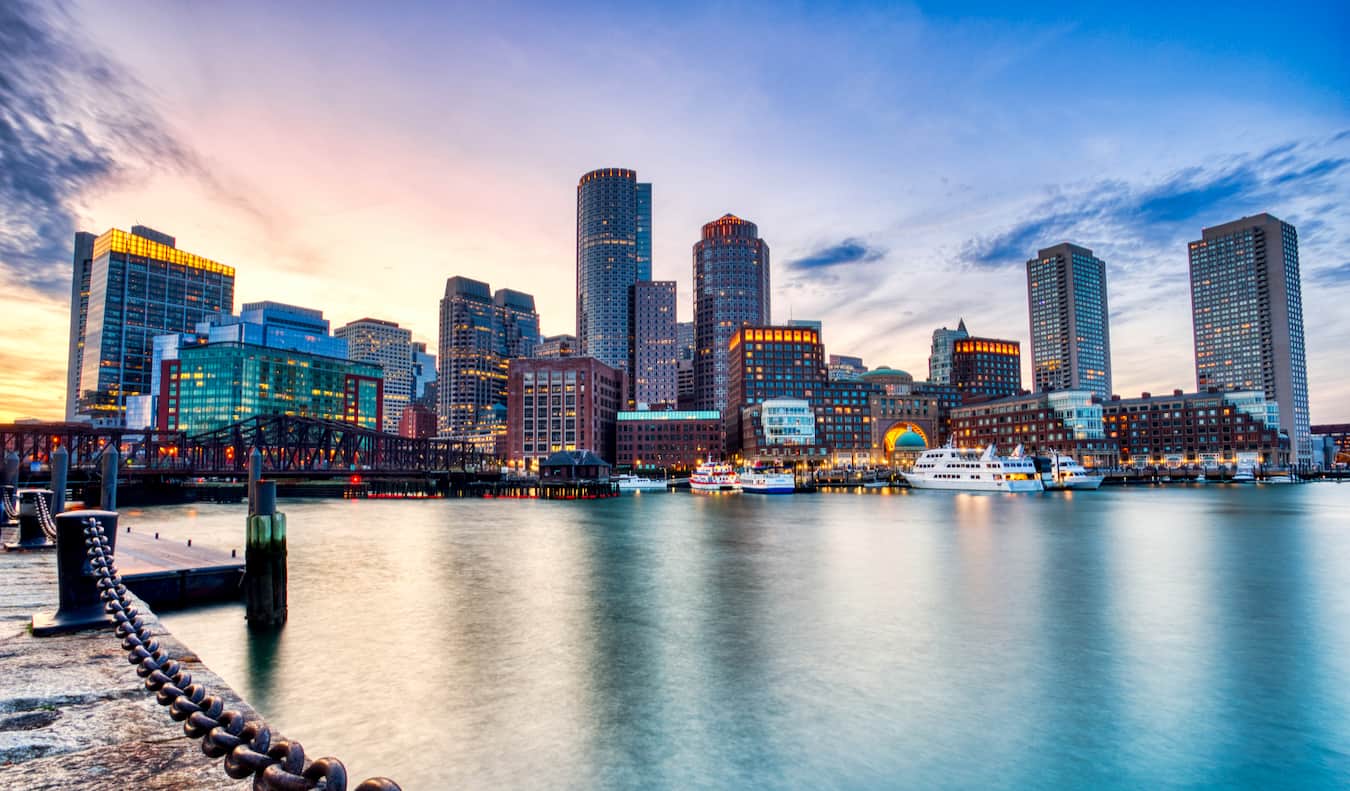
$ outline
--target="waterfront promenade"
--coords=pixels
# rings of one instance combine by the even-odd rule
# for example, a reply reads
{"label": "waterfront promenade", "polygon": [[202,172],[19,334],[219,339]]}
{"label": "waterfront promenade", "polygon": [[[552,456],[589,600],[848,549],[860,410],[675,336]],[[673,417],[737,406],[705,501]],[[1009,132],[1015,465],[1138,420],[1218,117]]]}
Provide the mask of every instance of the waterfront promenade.
{"label": "waterfront promenade", "polygon": [[[55,610],[58,596],[55,555],[51,552],[0,552],[0,788],[32,789],[106,788],[111,789],[246,789],[252,780],[232,780],[221,768],[222,759],[211,759],[202,753],[200,742],[186,737],[181,727],[145,688],[110,629],[35,639],[28,631],[33,612]],[[164,630],[157,617],[138,602],[148,624],[163,646],[191,672],[195,680],[226,701],[227,705],[251,715],[252,709],[189,649]],[[5,540],[12,540],[11,528],[3,529]]]}

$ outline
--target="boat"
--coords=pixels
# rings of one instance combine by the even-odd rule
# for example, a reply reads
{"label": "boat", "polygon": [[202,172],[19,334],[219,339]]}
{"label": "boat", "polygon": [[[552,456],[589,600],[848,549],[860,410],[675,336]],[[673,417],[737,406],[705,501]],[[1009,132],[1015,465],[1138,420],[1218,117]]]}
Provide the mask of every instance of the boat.
{"label": "boat", "polygon": [[944,447],[924,451],[916,461],[912,469],[902,474],[911,487],[918,489],[935,489],[1000,492],[1041,492],[1044,487],[1033,460],[1024,456],[1001,457],[996,454],[996,446],[992,443],[982,453],[976,450],[955,447],[952,439]]}
{"label": "boat", "polygon": [[1205,484],[1210,482],[1204,473],[1200,473],[1192,482],[1198,484]]}
{"label": "boat", "polygon": [[709,492],[736,492],[741,490],[741,483],[735,470],[730,464],[723,462],[706,462],[699,465],[690,479],[690,487],[692,491]]}
{"label": "boat", "polygon": [[1290,484],[1300,482],[1296,475],[1289,474],[1278,474],[1268,477],[1265,481],[1265,483],[1274,484]]}
{"label": "boat", "polygon": [[668,487],[666,481],[649,479],[630,474],[619,474],[612,479],[618,486],[619,492],[648,491],[666,491]]}
{"label": "boat", "polygon": [[743,492],[765,494],[793,494],[796,488],[795,477],[792,472],[779,468],[765,467],[746,467],[739,474],[740,487]]}
{"label": "boat", "polygon": [[1242,462],[1238,464],[1236,471],[1231,480],[1234,483],[1253,483],[1256,481],[1255,468],[1254,464],[1250,462]]}
{"label": "boat", "polygon": [[1095,490],[1100,488],[1104,479],[1102,475],[1090,473],[1072,457],[1052,451],[1049,457],[1035,457],[1036,467],[1045,490]]}

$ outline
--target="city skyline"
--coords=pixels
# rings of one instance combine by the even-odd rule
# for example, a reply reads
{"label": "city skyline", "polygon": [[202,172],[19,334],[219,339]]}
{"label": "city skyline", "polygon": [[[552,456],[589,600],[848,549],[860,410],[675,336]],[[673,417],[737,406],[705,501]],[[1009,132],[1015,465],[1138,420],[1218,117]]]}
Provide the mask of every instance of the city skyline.
{"label": "city skyline", "polygon": [[[821,318],[828,351],[921,372],[932,330],[964,314],[984,335],[1028,342],[1022,264],[1039,249],[1069,240],[1092,249],[1109,265],[1114,390],[1125,396],[1194,385],[1186,245],[1206,227],[1267,211],[1299,228],[1312,423],[1350,420],[1350,376],[1341,350],[1350,342],[1350,317],[1337,307],[1350,295],[1350,265],[1342,255],[1350,230],[1337,208],[1350,191],[1344,58],[1319,37],[1344,28],[1343,16],[1268,33],[1277,41],[1299,33],[1299,47],[1273,45],[1256,64],[1206,42],[1252,23],[1225,18],[1223,31],[1187,34],[1180,19],[1167,47],[1115,19],[1085,19],[964,20],[914,11],[850,10],[823,20],[798,10],[770,29],[765,49],[811,46],[808,29],[828,43],[887,34],[969,55],[984,42],[1011,44],[1018,33],[1032,36],[1028,54],[981,58],[967,71],[944,61],[918,74],[962,80],[976,105],[1010,82],[1026,86],[1043,73],[1033,56],[1075,30],[1099,43],[1102,63],[979,107],[942,108],[921,80],[905,81],[894,45],[874,57],[824,49],[819,74],[786,89],[784,74],[735,58],[748,81],[748,105],[691,138],[686,104],[710,78],[644,13],[630,23],[662,63],[637,62],[674,107],[578,142],[567,131],[592,119],[565,106],[602,107],[586,77],[604,73],[595,52],[550,79],[561,99],[522,94],[483,72],[498,64],[517,78],[557,65],[561,38],[592,16],[587,8],[551,34],[556,19],[541,11],[519,36],[542,46],[526,57],[497,31],[484,65],[411,116],[399,89],[353,121],[302,97],[311,80],[324,93],[351,77],[358,102],[401,71],[387,48],[328,77],[281,51],[282,29],[302,53],[325,39],[360,42],[358,15],[339,15],[308,31],[299,18],[250,43],[228,64],[222,51],[228,31],[276,12],[201,10],[195,23],[174,8],[136,15],[105,7],[72,6],[65,19],[16,5],[4,36],[27,35],[37,49],[10,48],[5,63],[89,139],[40,133],[16,155],[25,177],[51,189],[0,193],[11,228],[0,241],[0,264],[9,283],[6,365],[33,373],[0,386],[0,417],[60,417],[64,395],[72,233],[143,223],[173,230],[183,247],[237,268],[237,303],[273,298],[322,307],[337,325],[372,314],[398,321],[420,339],[435,340],[439,285],[450,275],[530,284],[546,334],[573,333],[575,184],[580,174],[612,163],[635,169],[653,185],[653,278],[679,282],[679,319],[690,320],[688,256],[702,222],[727,212],[753,218],[775,253],[771,322],[802,315]],[[1094,100],[1094,128],[1033,129],[1009,115],[1016,106],[1048,96]],[[488,138],[508,122],[474,98],[473,86],[501,88],[549,121],[502,138],[524,148],[517,158]],[[778,122],[814,101],[823,112],[783,126],[780,140],[766,142],[752,130],[756,107]],[[295,77],[262,87],[261,100],[211,90],[251,73],[250,86],[295,65]],[[80,107],[93,85],[134,109],[92,118]],[[1114,71],[1136,46],[1163,63],[1142,63],[1132,88]],[[141,30],[166,44],[152,53],[117,51],[115,41]],[[434,142],[457,98],[467,100],[448,142]],[[325,171],[341,160],[356,190],[334,190]],[[1240,118],[1217,140],[1205,125],[1215,112]],[[1189,66],[1176,90],[1163,90],[1165,64]],[[844,111],[855,130],[837,139],[827,111]],[[678,30],[711,30],[715,19],[691,12]],[[905,108],[924,110],[919,132],[893,139],[911,120]],[[415,21],[435,31],[438,19],[388,20],[408,37]],[[477,206],[445,196],[474,183]],[[375,184],[393,170],[405,174],[395,191]],[[466,29],[492,29],[491,21],[467,13]],[[876,97],[906,100],[880,111],[867,109]],[[674,134],[646,135],[647,123],[672,126]],[[371,290],[372,275],[401,287]],[[852,89],[829,96],[839,74]],[[1126,118],[1148,106],[1148,124]]]}

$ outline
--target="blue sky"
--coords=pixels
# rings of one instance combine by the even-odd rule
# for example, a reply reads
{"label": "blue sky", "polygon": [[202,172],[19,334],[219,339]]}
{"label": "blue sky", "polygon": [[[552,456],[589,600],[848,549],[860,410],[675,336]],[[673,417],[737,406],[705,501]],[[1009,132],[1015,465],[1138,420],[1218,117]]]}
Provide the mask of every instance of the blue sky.
{"label": "blue sky", "polygon": [[[974,333],[1028,339],[1023,262],[1043,246],[1069,239],[1091,247],[1108,262],[1116,390],[1124,394],[1194,387],[1185,246],[1205,226],[1266,210],[1299,226],[1314,422],[1349,421],[1350,225],[1343,210],[1350,187],[1350,10],[1334,4],[1192,7],[1128,4],[1088,12],[1073,5],[740,4],[639,5],[128,3],[12,6],[3,64],[16,80],[3,152],[17,175],[6,180],[0,266],[29,292],[23,318],[54,327],[36,342],[64,367],[69,232],[144,222],[177,234],[183,247],[237,266],[239,301],[272,298],[323,308],[338,323],[369,314],[401,322],[434,344],[437,302],[446,277],[461,274],[536,293],[547,333],[573,331],[575,180],[600,166],[631,166],[654,185],[655,275],[680,282],[683,316],[689,317],[690,251],[701,224],[729,211],[757,222],[773,253],[773,316],[823,319],[828,350],[925,374],[929,333],[964,316]],[[61,395],[0,383],[0,413],[54,415]]]}

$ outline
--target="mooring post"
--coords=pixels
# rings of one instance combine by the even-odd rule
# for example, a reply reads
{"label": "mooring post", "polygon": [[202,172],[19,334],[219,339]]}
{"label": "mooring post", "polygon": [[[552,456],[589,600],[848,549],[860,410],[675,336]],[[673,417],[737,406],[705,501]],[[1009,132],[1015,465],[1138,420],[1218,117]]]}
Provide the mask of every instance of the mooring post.
{"label": "mooring post", "polygon": [[248,475],[247,492],[248,514],[252,515],[258,512],[256,508],[256,486],[261,477],[262,456],[259,448],[255,446],[250,453],[247,468]]}
{"label": "mooring post", "polygon": [[18,511],[18,534],[16,543],[8,543],[3,546],[6,551],[38,550],[55,548],[56,544],[49,540],[43,526],[43,516],[48,515],[51,491],[43,489],[23,489],[16,492]]}
{"label": "mooring post", "polygon": [[54,516],[65,511],[66,497],[66,490],[68,482],[69,458],[69,453],[64,446],[59,446],[51,455],[51,462],[52,480],[51,487],[53,494],[50,513]]}
{"label": "mooring post", "polygon": [[287,618],[287,556],[285,515],[276,511],[276,481],[258,480],[253,487],[253,506],[247,521],[246,554],[246,620],[251,627],[273,628],[283,625]]}
{"label": "mooring post", "polygon": [[88,520],[95,519],[103,528],[110,553],[115,549],[118,513],[99,510],[89,510],[65,513],[56,515],[59,607],[55,612],[35,613],[32,619],[33,636],[45,636],[84,629],[109,626],[111,621],[104,610],[97,578],[90,565],[85,541]]}
{"label": "mooring post", "polygon": [[102,476],[100,506],[103,511],[115,512],[117,503],[117,481],[120,464],[120,454],[115,445],[109,444],[104,450],[101,464]]}

